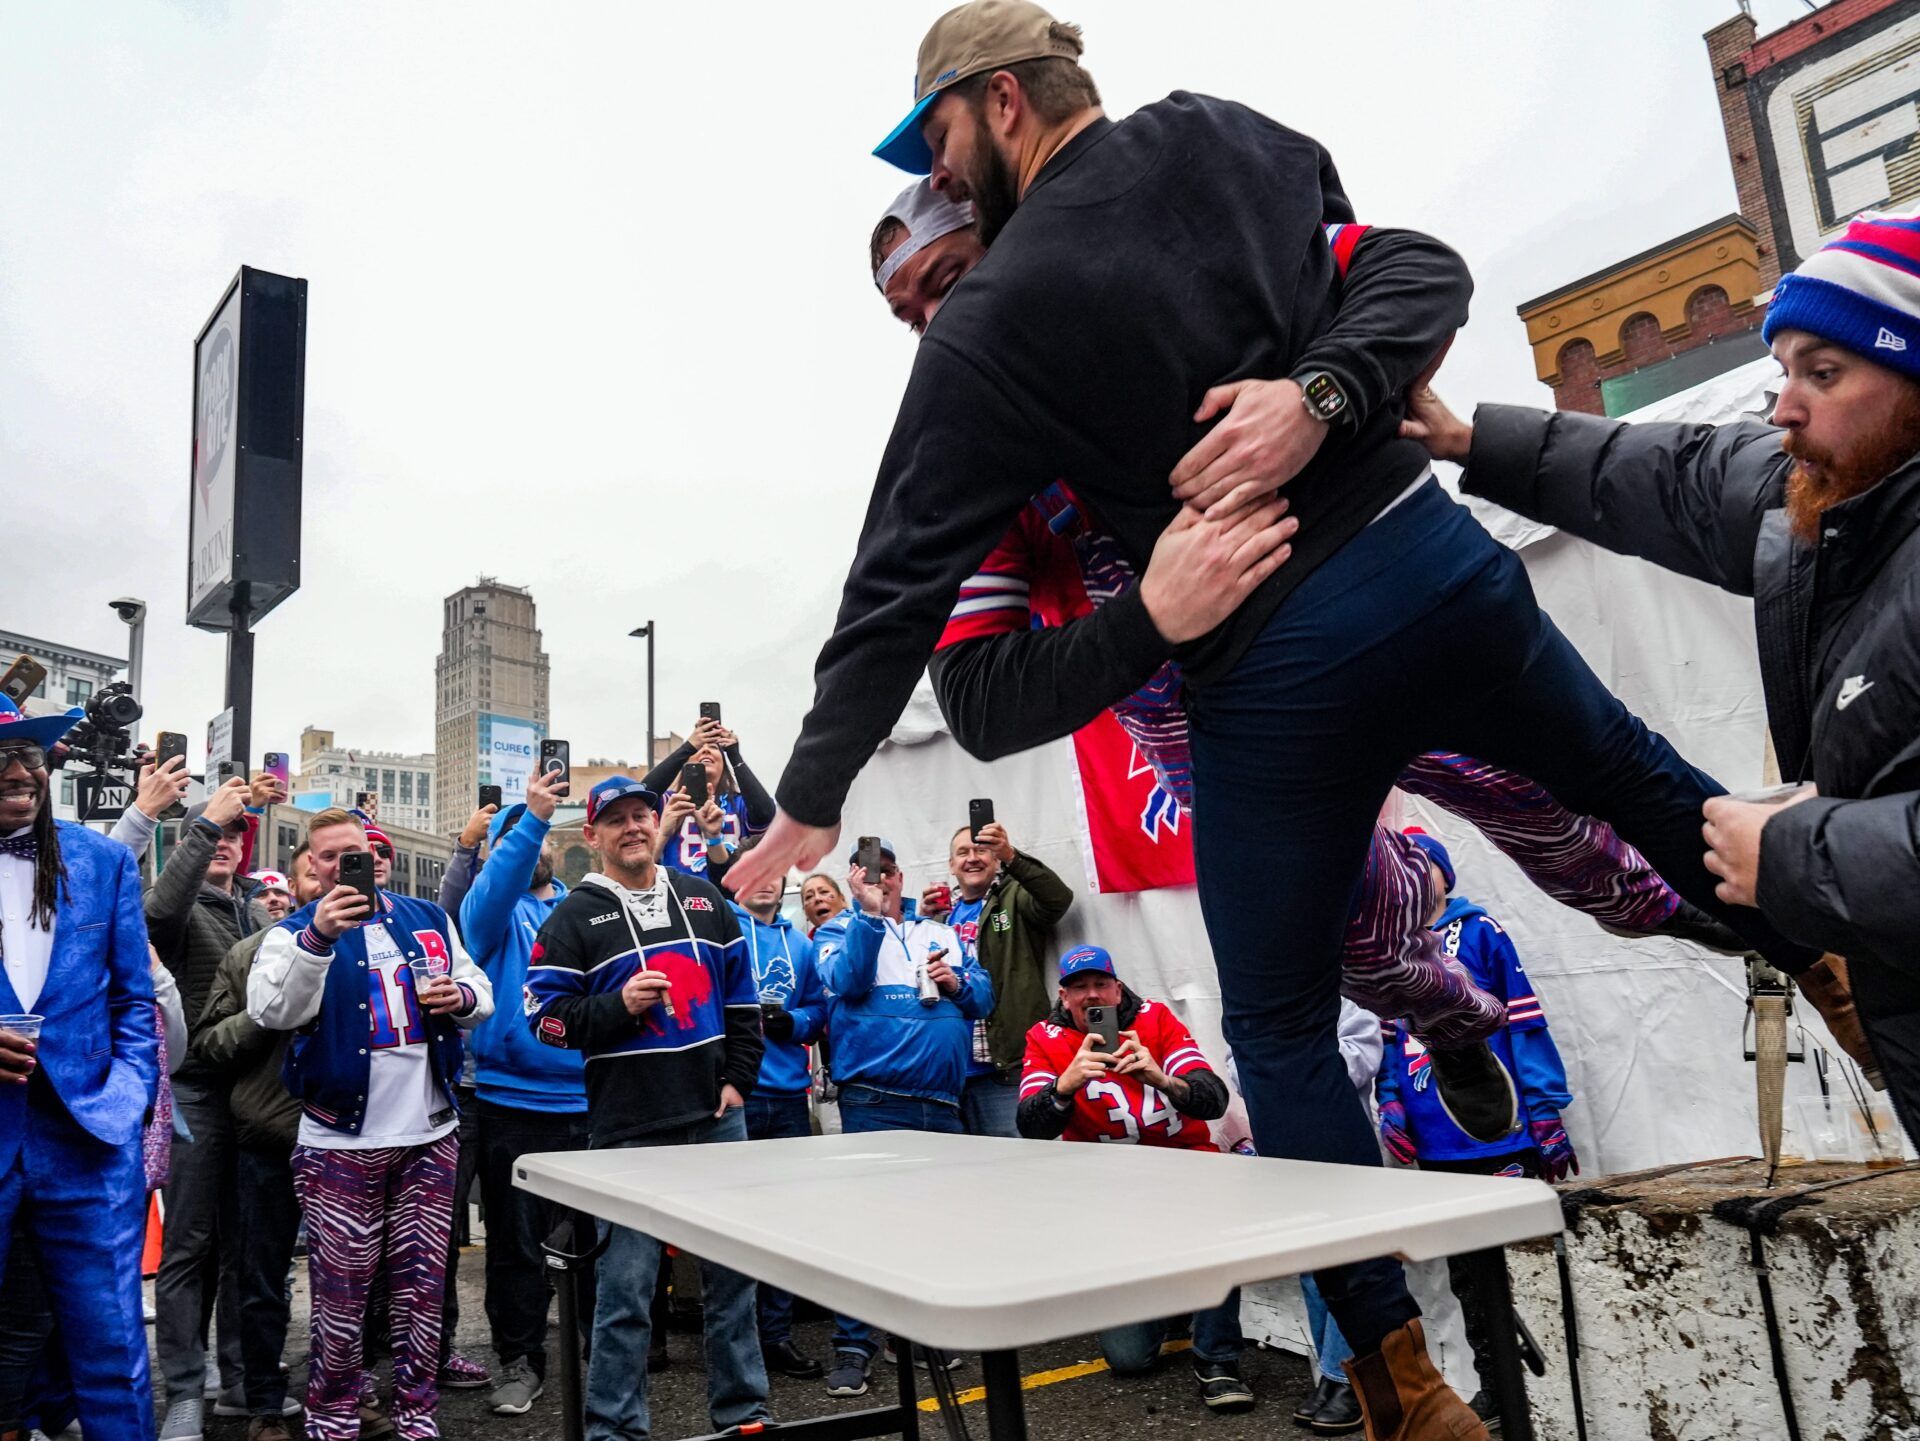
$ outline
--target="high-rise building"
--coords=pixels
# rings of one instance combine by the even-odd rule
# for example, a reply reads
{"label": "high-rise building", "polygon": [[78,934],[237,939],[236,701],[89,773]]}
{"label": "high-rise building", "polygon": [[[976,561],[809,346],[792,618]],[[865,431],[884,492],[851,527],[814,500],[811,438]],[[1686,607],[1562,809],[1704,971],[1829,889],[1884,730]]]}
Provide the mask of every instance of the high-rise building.
{"label": "high-rise building", "polygon": [[549,722],[549,660],[543,649],[531,592],[483,577],[444,600],[443,646],[436,664],[436,754],[438,771],[434,829],[444,835],[456,834],[473,810],[479,784],[500,784],[508,804],[521,798]]}

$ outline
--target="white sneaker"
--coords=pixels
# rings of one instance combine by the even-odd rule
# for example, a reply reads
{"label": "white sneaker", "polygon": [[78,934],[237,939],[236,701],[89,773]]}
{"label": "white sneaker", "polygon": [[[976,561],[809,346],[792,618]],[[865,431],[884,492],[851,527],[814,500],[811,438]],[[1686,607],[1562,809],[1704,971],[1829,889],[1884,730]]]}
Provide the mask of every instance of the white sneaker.
{"label": "white sneaker", "polygon": [[198,1397],[187,1397],[173,1402],[168,1409],[159,1432],[159,1441],[203,1441],[203,1400]]}

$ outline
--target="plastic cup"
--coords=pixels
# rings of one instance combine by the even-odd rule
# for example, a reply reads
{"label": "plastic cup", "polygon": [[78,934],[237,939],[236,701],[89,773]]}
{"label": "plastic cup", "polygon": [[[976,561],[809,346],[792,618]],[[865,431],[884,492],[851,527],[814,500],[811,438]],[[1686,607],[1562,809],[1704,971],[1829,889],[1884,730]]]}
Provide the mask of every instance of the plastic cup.
{"label": "plastic cup", "polygon": [[39,1038],[44,1020],[42,1015],[31,1013],[18,1013],[14,1014],[0,1014],[0,1029],[9,1032],[26,1040],[35,1041]]}
{"label": "plastic cup", "polygon": [[433,979],[436,973],[431,959],[426,957],[409,958],[408,965],[413,974],[414,987],[417,993]]}

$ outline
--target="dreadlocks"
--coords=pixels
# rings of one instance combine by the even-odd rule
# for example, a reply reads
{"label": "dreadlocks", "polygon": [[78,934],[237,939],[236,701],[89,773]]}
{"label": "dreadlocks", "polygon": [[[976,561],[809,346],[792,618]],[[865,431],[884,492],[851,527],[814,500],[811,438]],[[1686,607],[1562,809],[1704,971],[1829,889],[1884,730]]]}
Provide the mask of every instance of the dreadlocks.
{"label": "dreadlocks", "polygon": [[34,888],[30,922],[44,932],[53,928],[60,895],[70,896],[68,877],[60,849],[49,795],[37,814],[33,826],[36,843]]}

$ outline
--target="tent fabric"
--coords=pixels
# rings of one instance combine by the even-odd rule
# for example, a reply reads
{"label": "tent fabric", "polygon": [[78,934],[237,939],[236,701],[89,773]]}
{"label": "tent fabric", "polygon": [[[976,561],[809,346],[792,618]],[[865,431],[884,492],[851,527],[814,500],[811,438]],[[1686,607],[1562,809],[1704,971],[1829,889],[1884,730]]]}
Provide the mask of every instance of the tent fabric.
{"label": "tent fabric", "polygon": [[[1744,963],[1666,938],[1624,942],[1540,894],[1471,827],[1424,803],[1396,794],[1387,811],[1398,824],[1418,823],[1445,840],[1466,893],[1508,929],[1543,1001],[1576,1098],[1565,1119],[1587,1176],[1723,1156],[1758,1154],[1753,1067],[1743,1058]],[[911,895],[946,875],[946,847],[973,797],[991,797],[1016,846],[1046,861],[1080,892],[1058,936],[1060,950],[1089,940],[1107,947],[1136,991],[1170,1001],[1216,1061],[1223,1057],[1218,983],[1193,887],[1100,896],[1087,883],[1071,741],[1061,740],[989,764],[971,759],[948,735],[925,679],[903,718],[859,779],[847,803],[844,834],[885,833],[899,845]],[[1736,792],[1768,782],[1769,757],[1750,602],[1470,501],[1494,535],[1519,550],[1543,605],[1605,683],[1688,758]],[[1765,360],[1741,367],[1630,418],[1721,421],[1766,411],[1779,369]],[[1813,1052],[1829,1051],[1834,1104],[1844,1107],[1850,1066],[1827,1038],[1810,1006],[1799,1003],[1793,1043],[1807,1042],[1810,1063],[1788,1067],[1789,1150],[1800,1103],[1822,1104]]]}

